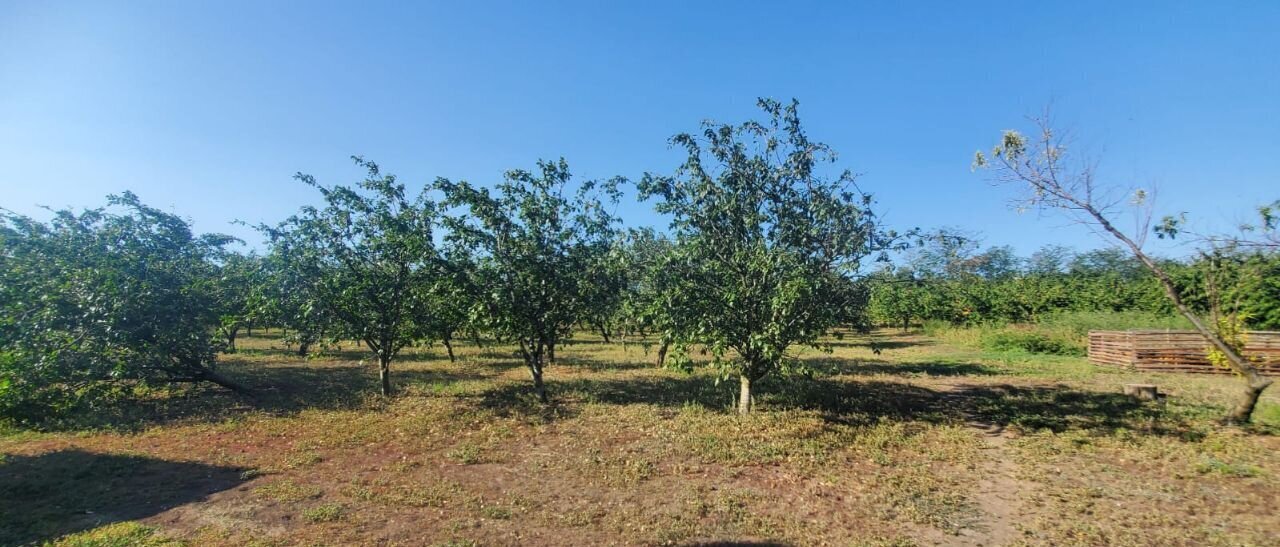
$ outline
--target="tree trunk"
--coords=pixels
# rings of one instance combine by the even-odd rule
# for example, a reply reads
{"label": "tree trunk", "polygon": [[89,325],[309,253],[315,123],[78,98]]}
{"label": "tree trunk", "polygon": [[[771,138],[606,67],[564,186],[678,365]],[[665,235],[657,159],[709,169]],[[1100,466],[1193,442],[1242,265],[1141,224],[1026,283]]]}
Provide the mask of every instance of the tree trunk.
{"label": "tree trunk", "polygon": [[534,383],[535,391],[541,403],[545,404],[549,404],[549,398],[544,384],[542,366],[531,366],[530,369],[531,375]]}
{"label": "tree trunk", "polygon": [[740,374],[740,391],[738,403],[738,413],[741,415],[746,415],[750,413],[752,405],[751,380],[745,373]]}
{"label": "tree trunk", "polygon": [[670,344],[669,340],[664,338],[662,341],[658,351],[657,362],[657,366],[661,367],[665,365],[665,361]]}
{"label": "tree trunk", "polygon": [[905,316],[907,317],[903,317],[903,321],[902,328],[903,332],[909,332],[910,328],[910,316]]}
{"label": "tree trunk", "polygon": [[236,353],[236,346],[235,344],[239,328],[238,326],[226,329],[226,340],[228,344],[226,351],[228,353]]}
{"label": "tree trunk", "polygon": [[1273,381],[1269,379],[1259,376],[1249,380],[1244,393],[1236,407],[1228,414],[1224,421],[1231,423],[1246,423],[1250,422],[1253,412],[1262,393]]}
{"label": "tree trunk", "polygon": [[480,337],[478,331],[474,330],[471,330],[471,334],[472,340],[474,344],[477,348],[484,348]]}
{"label": "tree trunk", "polygon": [[200,374],[199,379],[210,382],[227,389],[235,393],[249,397],[253,397],[252,391],[237,383],[228,379],[212,370],[204,369]]}
{"label": "tree trunk", "polygon": [[391,384],[389,374],[389,366],[390,360],[389,356],[379,355],[379,375],[381,386],[381,392],[383,396],[388,397],[392,394]]}
{"label": "tree trunk", "polygon": [[603,323],[598,325],[598,329],[605,343],[611,343],[610,336],[608,330]]}
{"label": "tree trunk", "polygon": [[541,343],[533,344],[531,348],[524,340],[520,340],[520,350],[528,370],[534,383],[535,391],[539,399],[542,403],[547,404],[549,400],[543,381],[543,363],[544,347]]}
{"label": "tree trunk", "polygon": [[304,339],[299,341],[299,346],[296,354],[300,357],[305,357],[309,354],[310,342]]}
{"label": "tree trunk", "polygon": [[451,363],[455,361],[455,355],[451,343],[451,338],[446,335],[442,341],[443,345],[446,347],[448,356]]}
{"label": "tree trunk", "polygon": [[[556,343],[552,342],[547,345],[546,349],[547,355],[547,363],[553,365],[556,363],[555,350],[555,344]],[[539,368],[541,371],[541,366]]]}

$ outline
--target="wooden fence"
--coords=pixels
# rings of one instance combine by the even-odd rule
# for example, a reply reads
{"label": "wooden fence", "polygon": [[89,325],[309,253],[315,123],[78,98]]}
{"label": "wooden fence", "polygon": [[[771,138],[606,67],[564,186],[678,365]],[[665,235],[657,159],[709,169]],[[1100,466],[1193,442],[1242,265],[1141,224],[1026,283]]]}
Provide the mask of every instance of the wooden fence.
{"label": "wooden fence", "polygon": [[[1088,357],[1090,362],[1098,365],[1122,367],[1142,371],[1223,374],[1232,374],[1231,370],[1213,365],[1207,358],[1208,344],[1201,335],[1193,331],[1151,330],[1132,330],[1128,331],[1089,331]],[[1246,336],[1244,356],[1254,362],[1267,375],[1280,376],[1280,332],[1264,331],[1249,331]]]}

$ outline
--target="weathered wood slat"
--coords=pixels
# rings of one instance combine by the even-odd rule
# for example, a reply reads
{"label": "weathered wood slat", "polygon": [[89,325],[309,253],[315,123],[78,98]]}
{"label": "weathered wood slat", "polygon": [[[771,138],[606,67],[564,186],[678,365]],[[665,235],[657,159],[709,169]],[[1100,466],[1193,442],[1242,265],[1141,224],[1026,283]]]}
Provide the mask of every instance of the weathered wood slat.
{"label": "weathered wood slat", "polygon": [[[1195,331],[1139,330],[1125,331],[1090,331],[1089,336],[1088,353],[1090,362],[1099,365],[1118,367],[1140,371],[1215,374],[1233,374],[1229,369],[1215,366],[1208,359],[1208,343]],[[1248,331],[1243,353],[1266,374],[1280,376],[1280,332],[1262,331]]]}

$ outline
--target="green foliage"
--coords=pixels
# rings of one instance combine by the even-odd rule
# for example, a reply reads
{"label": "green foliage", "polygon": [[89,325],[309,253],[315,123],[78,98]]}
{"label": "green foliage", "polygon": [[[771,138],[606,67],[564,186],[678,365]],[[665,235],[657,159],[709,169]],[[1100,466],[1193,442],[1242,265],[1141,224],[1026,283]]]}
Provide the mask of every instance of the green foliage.
{"label": "green foliage", "polygon": [[1079,346],[1074,340],[1055,335],[1031,328],[1006,328],[992,332],[984,338],[982,344],[985,349],[996,351],[1021,351],[1029,353],[1036,353],[1058,355],[1070,355],[1081,356],[1085,354],[1085,349]]}
{"label": "green foliage", "polygon": [[[1171,316],[1175,313],[1156,280],[1136,260],[1112,249],[1075,254],[1062,247],[1048,247],[1025,259],[1014,256],[1005,247],[979,252],[976,247],[963,248],[928,238],[904,266],[878,271],[869,278],[872,291],[870,311],[873,322],[888,326],[906,326],[916,321],[940,320],[959,325],[978,325],[992,323],[1037,323],[1062,312],[1099,312],[1108,317],[1110,312],[1136,312],[1148,315]],[[1191,289],[1203,282],[1194,274],[1201,264],[1166,261],[1162,266],[1183,285]]]}
{"label": "green foliage", "polygon": [[132,192],[108,197],[108,207],[80,212],[57,211],[48,223],[10,213],[0,218],[0,415],[23,421],[47,418],[74,407],[89,405],[100,398],[129,393],[129,387],[154,383],[209,381],[235,387],[212,371],[218,344],[212,333],[218,324],[216,268],[211,258],[232,239],[221,235],[194,236],[183,219],[144,205]]}
{"label": "green foliage", "polygon": [[216,258],[215,302],[218,319],[218,332],[225,342],[224,351],[234,352],[236,348],[235,343],[239,331],[255,318],[254,292],[263,282],[263,260],[254,254],[244,255],[236,253],[221,253]]}
{"label": "green foliage", "polygon": [[[367,177],[354,187],[321,185],[310,175],[298,174],[296,178],[319,190],[326,204],[323,208],[306,207],[277,227],[263,229],[271,236],[273,254],[294,270],[305,294],[301,306],[325,305],[328,315],[340,322],[344,333],[363,342],[378,360],[383,394],[390,395],[389,364],[402,348],[428,335],[433,316],[431,292],[442,277],[440,259],[432,238],[437,216],[435,205],[424,192],[412,201],[394,175],[383,175],[376,164],[354,156],[355,163],[367,171]],[[270,304],[298,315],[298,302]],[[269,297],[281,298],[280,293],[267,293]]]}
{"label": "green foliage", "polygon": [[636,229],[630,231],[622,243],[626,250],[621,255],[626,264],[621,269],[627,276],[620,307],[620,315],[627,330],[647,334],[654,331],[658,336],[660,345],[657,361],[660,366],[665,364],[665,358],[674,333],[681,329],[682,314],[670,312],[675,311],[673,299],[679,296],[671,288],[678,286],[680,271],[672,240],[649,229]]}
{"label": "green foliage", "polygon": [[[643,199],[657,198],[657,212],[671,216],[675,244],[663,267],[671,274],[664,279],[665,313],[678,349],[697,343],[708,348],[724,376],[739,375],[746,398],[739,403],[743,412],[750,408],[749,383],[793,364],[786,351],[795,344],[816,345],[819,336],[833,327],[858,321],[866,303],[866,291],[853,279],[863,259],[890,244],[892,235],[881,231],[870,208],[871,198],[859,192],[848,170],[829,178],[818,171],[820,164],[834,161],[835,155],[827,146],[810,141],[801,127],[794,100],[787,106],[771,100],[759,101],[769,120],[735,125],[705,123],[701,134],[677,134],[671,141],[688,152],[686,162],[671,176],[645,175],[639,186]],[[675,365],[690,363],[677,351]]]}
{"label": "green foliage", "polygon": [[1136,311],[1124,312],[1058,311],[1042,316],[1038,322],[1021,324],[991,323],[971,325],[956,325],[943,321],[927,321],[924,328],[928,334],[949,342],[996,352],[1016,352],[1076,356],[1086,355],[1089,330],[1168,329],[1187,329],[1190,325],[1181,317]]}
{"label": "green foliage", "polygon": [[[286,341],[291,344],[297,344],[299,356],[306,356],[314,346],[334,343],[344,334],[343,325],[333,312],[333,308],[322,301],[323,295],[313,288],[310,272],[296,266],[306,256],[307,248],[291,243],[287,237],[278,234],[270,252],[262,260],[262,268],[258,283],[252,289],[250,296],[252,316],[267,324],[281,327],[287,330]],[[333,266],[317,265],[322,268],[329,268]]]}
{"label": "green foliage", "polygon": [[600,282],[613,250],[617,219],[605,209],[605,202],[617,203],[619,180],[579,182],[576,191],[570,191],[572,180],[567,163],[562,159],[557,162],[538,162],[539,172],[510,170],[494,191],[440,178],[435,185],[445,196],[445,205],[462,211],[444,218],[451,255],[466,257],[470,267],[459,270],[476,299],[471,318],[505,339],[517,342],[540,399],[547,400],[542,378],[545,365],[553,360],[556,344],[570,335],[575,324],[588,320],[608,305],[600,302],[614,297],[617,284]]}

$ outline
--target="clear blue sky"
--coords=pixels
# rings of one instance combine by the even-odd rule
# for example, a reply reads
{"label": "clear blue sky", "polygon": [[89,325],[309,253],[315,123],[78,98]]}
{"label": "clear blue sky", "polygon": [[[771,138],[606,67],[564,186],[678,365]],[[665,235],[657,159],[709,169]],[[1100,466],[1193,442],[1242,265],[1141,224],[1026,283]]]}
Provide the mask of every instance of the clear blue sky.
{"label": "clear blue sky", "polygon": [[[315,2],[0,2],[0,206],[35,214],[35,204],[82,207],[100,204],[106,194],[131,188],[147,202],[192,218],[198,230],[258,237],[228,221],[276,222],[316,197],[290,175],[303,170],[327,183],[354,182],[360,175],[347,158],[361,153],[416,187],[440,175],[491,184],[505,170],[564,155],[579,176],[602,177],[671,170],[679,160],[665,139],[708,118],[738,122],[753,114],[755,97],[799,98],[810,135],[835,147],[896,227],[958,226],[983,232],[987,244],[1009,244],[1026,253],[1048,242],[1093,248],[1098,241],[1079,227],[1009,211],[1007,190],[991,187],[969,170],[972,153],[1052,100],[1058,117],[1103,157],[1104,174],[1120,181],[1161,186],[1161,211],[1189,211],[1204,228],[1227,226],[1246,217],[1251,208],[1280,195],[1280,2],[1068,2],[1046,3],[876,2],[788,3],[700,2],[321,3]],[[648,204],[626,203],[624,215],[630,224],[660,224]]]}

